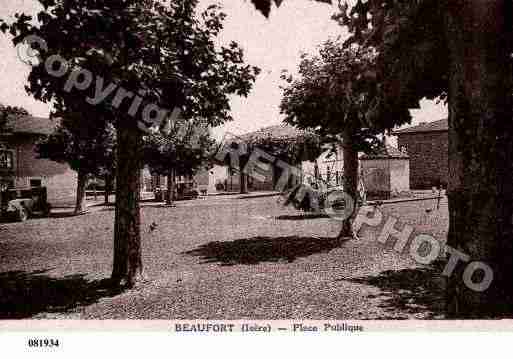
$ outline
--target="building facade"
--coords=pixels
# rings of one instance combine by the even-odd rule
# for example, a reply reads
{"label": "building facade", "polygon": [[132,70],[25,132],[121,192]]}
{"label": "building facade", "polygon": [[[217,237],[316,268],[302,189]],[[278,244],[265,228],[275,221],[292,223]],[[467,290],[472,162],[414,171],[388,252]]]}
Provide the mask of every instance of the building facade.
{"label": "building facade", "polygon": [[360,171],[367,195],[367,199],[388,199],[395,196],[399,196],[410,191],[410,160],[408,155],[391,146],[386,146],[380,153],[373,155],[366,155],[360,156]]}
{"label": "building facade", "polygon": [[3,187],[25,189],[43,186],[47,188],[47,196],[48,202],[55,206],[72,204],[76,198],[77,173],[66,164],[59,163],[46,159],[37,158],[35,148],[38,140],[54,131],[57,122],[46,118],[40,118],[29,116],[24,116],[8,122],[6,130],[0,134],[2,146],[0,157],[0,169]]}
{"label": "building facade", "polygon": [[446,188],[448,181],[448,176],[449,172],[448,165],[449,141],[448,136],[448,123],[447,119],[437,121],[428,123],[422,123],[416,126],[394,131],[393,134],[397,136],[398,147],[402,152],[406,152],[410,159],[410,185],[412,189],[427,189],[436,186],[442,186]]}
{"label": "building facade", "polygon": [[[367,156],[359,152],[359,170],[363,182],[367,191],[372,198],[389,198],[395,195],[410,191],[410,160],[408,155],[390,146],[386,146],[380,155]],[[302,175],[292,185],[303,183],[308,184],[319,181],[329,186],[338,186],[343,185],[343,176],[344,166],[342,145],[326,144],[323,152],[314,161],[303,161],[297,164],[290,164],[298,169]],[[246,138],[264,137],[281,138],[289,139],[299,135],[298,129],[285,125],[278,125],[264,128],[260,130],[241,136],[242,141]],[[224,172],[216,177],[215,182],[218,187],[230,192],[240,191],[240,175],[238,171],[230,171],[229,167],[224,167]],[[276,181],[279,176],[275,166],[269,166],[264,182],[257,180],[256,176],[248,178],[248,190],[253,191],[263,190],[268,191],[274,190]]]}

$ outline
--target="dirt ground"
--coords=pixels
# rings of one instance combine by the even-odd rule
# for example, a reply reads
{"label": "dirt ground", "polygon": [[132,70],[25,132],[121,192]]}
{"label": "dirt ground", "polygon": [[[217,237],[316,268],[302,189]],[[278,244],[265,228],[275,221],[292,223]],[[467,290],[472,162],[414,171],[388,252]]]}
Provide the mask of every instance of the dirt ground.
{"label": "dirt ground", "polygon": [[[306,216],[292,208],[284,207],[277,197],[216,196],[178,203],[173,208],[145,201],[142,210],[142,238],[145,281],[135,289],[120,293],[102,285],[102,280],[110,276],[113,252],[113,207],[96,207],[90,213],[75,217],[59,212],[49,218],[35,218],[23,223],[0,223],[0,318],[121,319],[373,319],[443,318],[443,283],[438,266],[423,266],[414,262],[407,253],[398,255],[392,248],[393,242],[384,245],[376,241],[381,228],[363,227],[360,238],[339,242],[335,239],[341,223],[325,216]],[[380,207],[384,217],[393,216],[399,219],[398,230],[406,223],[412,225],[417,233],[427,233],[444,242],[448,225],[447,201],[443,199],[438,210],[434,200],[391,204]]]}

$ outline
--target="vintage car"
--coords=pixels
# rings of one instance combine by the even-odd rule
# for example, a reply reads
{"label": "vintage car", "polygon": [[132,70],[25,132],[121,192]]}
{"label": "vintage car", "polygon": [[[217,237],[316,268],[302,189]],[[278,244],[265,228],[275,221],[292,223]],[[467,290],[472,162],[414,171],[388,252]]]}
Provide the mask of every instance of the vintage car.
{"label": "vintage car", "polygon": [[9,189],[5,190],[0,193],[1,216],[6,219],[15,220],[23,222],[33,215],[37,214],[45,216],[49,215],[51,211],[51,206],[47,201],[47,192],[46,187],[35,187],[28,189]]}

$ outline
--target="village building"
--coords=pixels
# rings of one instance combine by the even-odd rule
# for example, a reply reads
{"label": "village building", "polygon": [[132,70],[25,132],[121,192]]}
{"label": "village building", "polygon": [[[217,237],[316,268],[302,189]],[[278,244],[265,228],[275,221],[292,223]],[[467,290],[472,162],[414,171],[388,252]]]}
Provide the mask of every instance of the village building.
{"label": "village building", "polygon": [[2,186],[6,188],[26,189],[43,186],[47,188],[47,200],[52,206],[56,206],[72,204],[75,200],[77,181],[77,173],[66,164],[59,163],[46,159],[38,158],[35,149],[37,142],[43,137],[53,132],[58,122],[50,119],[30,116],[21,116],[10,120],[0,134],[0,174]]}
{"label": "village building", "polygon": [[391,146],[386,146],[377,153],[372,155],[362,155],[359,157],[360,163],[360,172],[365,188],[368,199],[387,199],[409,193],[410,189],[410,160],[407,154]]}
{"label": "village building", "polygon": [[420,123],[419,125],[394,131],[392,134],[397,136],[398,148],[403,152],[407,153],[410,159],[410,184],[412,189],[426,189],[441,186],[446,188],[448,181],[448,175],[449,171],[448,166],[449,141],[448,136],[448,119],[443,119],[438,121],[427,123]]}
{"label": "village building", "polygon": [[[289,141],[297,138],[306,132],[286,124],[280,124],[262,128],[256,131],[244,134],[237,137],[234,142],[257,142],[266,138],[271,138],[278,141]],[[216,177],[214,180],[218,189],[224,188],[225,191],[232,192],[240,192],[240,176],[239,169],[232,169],[227,166],[221,166],[221,168],[216,168],[211,172]],[[274,191],[276,183],[280,175],[280,169],[276,166],[270,164],[266,170],[264,178],[261,176],[247,176],[248,191]],[[297,163],[289,163],[289,165],[302,169],[304,161]],[[300,178],[295,180],[299,182]]]}
{"label": "village building", "polygon": [[[387,198],[406,193],[410,191],[410,159],[407,153],[387,145],[380,153],[370,156],[359,152],[359,171],[363,183],[370,198]],[[289,164],[296,167],[301,172],[301,178],[294,178],[296,184],[320,181],[330,186],[338,186],[343,185],[343,160],[342,147],[338,145],[326,145],[324,151],[313,161],[305,161]],[[175,182],[178,186],[189,184],[205,194],[211,194],[227,192],[240,192],[240,174],[239,169],[233,169],[226,165],[216,164],[209,169],[201,169],[193,176],[177,176]],[[291,126],[283,124],[265,127],[265,128],[236,137],[235,142],[252,141],[269,137],[276,139],[290,140],[301,135],[301,131]],[[267,169],[263,181],[257,176],[247,176],[248,191],[274,191],[277,180],[279,176],[279,170],[271,164]],[[153,175],[151,188],[155,189],[166,189],[167,178],[163,176]]]}
{"label": "village building", "polygon": [[[391,146],[387,146],[378,153],[373,155],[359,154],[359,172],[364,186],[369,198],[385,199],[402,194],[408,193],[410,189],[410,174],[409,155]],[[318,158],[313,161],[303,161],[291,165],[297,167],[301,172],[301,178],[298,179],[298,183],[310,183],[314,181],[319,181],[331,187],[343,185],[343,155],[342,146],[335,144],[328,144]],[[260,130],[240,136],[241,140],[269,136],[276,138],[288,139],[299,136],[300,132],[296,128],[282,124],[264,128]],[[211,172],[217,176],[214,180],[218,188],[230,192],[236,192],[240,190],[240,173],[225,166]],[[272,166],[269,169],[269,175],[263,183],[250,176],[248,180],[248,190],[253,191],[261,190],[270,191],[274,190],[276,180],[274,172],[276,168]]]}

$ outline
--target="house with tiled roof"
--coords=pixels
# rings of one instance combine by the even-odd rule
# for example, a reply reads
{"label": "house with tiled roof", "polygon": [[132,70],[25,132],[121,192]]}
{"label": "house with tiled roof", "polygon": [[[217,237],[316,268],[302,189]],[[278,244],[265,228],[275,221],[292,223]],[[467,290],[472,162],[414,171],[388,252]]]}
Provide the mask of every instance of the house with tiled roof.
{"label": "house with tiled roof", "polygon": [[[409,179],[409,155],[391,146],[386,146],[378,153],[371,155],[359,154],[361,171],[365,185],[370,196],[374,198],[388,198],[396,193],[408,192],[410,188]],[[302,161],[301,163],[291,164],[300,169],[303,175],[301,180],[306,183],[313,178],[319,179],[333,186],[341,185],[343,181],[343,160],[342,147],[338,145],[326,145],[326,150],[317,158],[313,161]],[[258,139],[269,137],[276,139],[290,140],[311,133],[285,124],[281,124],[263,128],[257,131],[238,136],[242,141],[257,142]],[[222,180],[216,179],[229,191],[239,191],[239,173],[232,173],[226,168],[227,173]],[[249,190],[274,190],[274,182],[269,178],[263,182],[256,181],[249,176],[248,183]],[[270,168],[271,173],[275,168]]]}
{"label": "house with tiled roof", "polygon": [[45,186],[47,189],[48,201],[54,206],[73,203],[76,195],[77,174],[66,164],[59,163],[46,159],[37,158],[35,148],[38,141],[53,132],[58,124],[58,120],[31,116],[18,116],[10,119],[0,133],[0,173],[1,183],[4,187],[26,189],[33,187]]}
{"label": "house with tiled roof", "polygon": [[415,126],[397,130],[391,133],[397,137],[398,148],[403,152],[407,153],[410,158],[410,184],[413,189],[425,189],[440,185],[446,187],[448,180],[448,119],[442,119],[437,121],[426,123],[421,123]]}
{"label": "house with tiled roof", "polygon": [[310,132],[305,130],[301,130],[289,125],[282,123],[283,124],[274,125],[262,128],[256,131],[250,132],[240,136],[239,137],[244,140],[254,140],[260,138],[271,137],[275,139],[280,139],[287,140],[296,138],[302,135],[310,134]]}
{"label": "house with tiled roof", "polygon": [[16,134],[45,135],[50,135],[55,130],[59,123],[59,121],[41,117],[29,116],[19,116],[15,117],[11,117],[8,121],[6,125],[4,130],[8,133]]}
{"label": "house with tiled roof", "polygon": [[[253,143],[270,138],[278,141],[282,140],[285,141],[292,140],[304,135],[311,134],[311,132],[305,130],[301,130],[287,124],[282,123],[277,125],[268,126],[255,131],[236,136],[237,142]],[[241,188],[240,183],[240,173],[225,166],[217,166],[211,171],[217,188],[222,188],[229,192],[239,192]],[[274,183],[276,180],[276,168],[272,167],[268,170],[269,176],[263,181],[256,180],[251,176],[247,176],[248,188],[251,191],[270,191],[274,190]]]}

